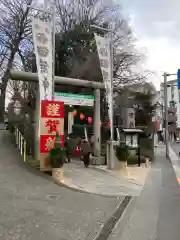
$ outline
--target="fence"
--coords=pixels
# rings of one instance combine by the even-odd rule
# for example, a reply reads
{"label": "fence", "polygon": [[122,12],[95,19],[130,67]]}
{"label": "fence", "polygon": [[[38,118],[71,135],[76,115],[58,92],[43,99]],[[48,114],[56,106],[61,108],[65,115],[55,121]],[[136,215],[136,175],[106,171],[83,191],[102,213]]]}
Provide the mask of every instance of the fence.
{"label": "fence", "polygon": [[18,128],[16,128],[14,129],[15,141],[17,146],[20,152],[21,156],[23,156],[23,159],[25,163],[27,160],[27,146],[25,138],[23,136]]}

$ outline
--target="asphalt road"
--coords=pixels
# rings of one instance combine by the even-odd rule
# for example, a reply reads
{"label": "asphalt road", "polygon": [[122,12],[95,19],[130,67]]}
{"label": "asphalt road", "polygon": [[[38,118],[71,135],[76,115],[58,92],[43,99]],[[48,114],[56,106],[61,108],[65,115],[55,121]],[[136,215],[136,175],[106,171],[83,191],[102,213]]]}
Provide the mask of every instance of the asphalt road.
{"label": "asphalt road", "polygon": [[3,240],[65,240],[84,240],[82,239],[92,240],[110,216],[116,211],[117,207],[124,198],[109,198],[77,192],[58,186],[37,171],[31,170],[23,164],[19,154],[9,139],[9,134],[5,131],[1,130],[0,133],[0,239]]}

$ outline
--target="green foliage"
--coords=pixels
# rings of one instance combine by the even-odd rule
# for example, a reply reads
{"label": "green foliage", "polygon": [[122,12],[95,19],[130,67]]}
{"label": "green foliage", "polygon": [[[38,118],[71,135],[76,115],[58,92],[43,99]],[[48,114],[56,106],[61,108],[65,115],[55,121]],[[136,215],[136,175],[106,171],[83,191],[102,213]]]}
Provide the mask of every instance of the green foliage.
{"label": "green foliage", "polygon": [[51,149],[48,156],[49,161],[52,168],[61,168],[63,166],[65,159],[65,149],[63,148],[61,148],[60,143],[60,138],[58,132],[56,135],[55,145],[54,148]]}
{"label": "green foliage", "polygon": [[125,143],[121,142],[122,143],[118,143],[120,144],[116,146],[116,157],[117,157],[119,161],[127,161],[129,154],[129,149],[128,147]]}

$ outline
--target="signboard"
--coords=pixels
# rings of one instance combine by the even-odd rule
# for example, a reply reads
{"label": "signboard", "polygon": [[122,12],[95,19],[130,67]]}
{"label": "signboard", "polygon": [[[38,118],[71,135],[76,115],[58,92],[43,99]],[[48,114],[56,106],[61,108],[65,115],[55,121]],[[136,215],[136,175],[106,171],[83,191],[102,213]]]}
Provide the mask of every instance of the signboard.
{"label": "signboard", "polygon": [[32,30],[34,47],[36,58],[37,69],[38,73],[39,85],[40,96],[40,100],[46,100],[44,99],[51,100],[52,98],[52,60],[53,62],[52,55],[52,35],[50,23],[42,21],[43,20],[33,18],[32,21]]}
{"label": "signboard", "polygon": [[180,70],[179,68],[177,74],[177,79],[178,83],[177,86],[178,84],[178,89],[180,89]]}
{"label": "signboard", "polygon": [[56,133],[58,133],[60,137],[60,143],[63,148],[64,144],[64,103],[55,101],[42,100],[41,103],[41,108],[40,129],[40,169],[44,171],[49,170],[50,166],[47,158],[48,154],[48,153],[54,146],[56,137]]}
{"label": "signboard", "polygon": [[14,112],[16,115],[20,115],[22,105],[21,104],[19,100],[15,100],[14,107]]}
{"label": "signboard", "polygon": [[127,108],[127,128],[135,128],[135,109],[133,108]]}
{"label": "signboard", "polygon": [[133,148],[137,148],[138,146],[138,135],[136,134],[132,134],[130,135],[126,135],[126,145]]}
{"label": "signboard", "polygon": [[97,46],[97,48],[100,64],[103,80],[105,85],[106,93],[106,97],[108,105],[109,109],[108,107],[109,118],[110,122],[113,122],[112,115],[113,102],[112,89],[112,64],[111,53],[110,49],[111,49],[110,43],[110,39],[108,38],[102,37],[95,34],[95,38]]}
{"label": "signboard", "polygon": [[71,93],[55,92],[55,94],[54,99],[57,101],[65,102],[63,103],[67,105],[71,105],[88,106],[94,106],[94,96],[90,95],[73,94]]}

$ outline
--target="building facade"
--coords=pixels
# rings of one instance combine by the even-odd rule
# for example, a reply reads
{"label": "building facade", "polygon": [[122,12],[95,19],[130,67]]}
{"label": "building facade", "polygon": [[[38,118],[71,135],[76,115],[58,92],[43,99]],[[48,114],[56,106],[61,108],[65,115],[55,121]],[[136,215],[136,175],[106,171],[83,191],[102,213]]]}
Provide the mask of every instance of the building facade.
{"label": "building facade", "polygon": [[[175,139],[175,137],[179,136],[180,130],[180,102],[179,91],[177,87],[177,80],[170,80],[172,81],[168,81],[167,90],[167,96],[168,114],[168,125],[169,139],[170,141],[174,141]],[[159,97],[159,106],[158,108],[160,119],[162,123],[162,124],[164,128],[164,85],[165,84],[161,83]]]}
{"label": "building facade", "polygon": [[[116,118],[116,123],[119,127],[128,128],[133,128],[137,127],[136,124],[136,114],[138,109],[143,111],[143,105],[141,101],[136,98],[136,93],[142,93],[142,94],[151,96],[152,99],[150,99],[151,104],[153,105],[153,100],[156,95],[157,92],[155,87],[152,83],[146,82],[144,83],[135,84],[130,84],[123,88],[121,92],[118,92],[115,96],[115,101],[114,110]],[[150,133],[152,127],[151,125],[153,124],[149,124],[149,131]]]}

